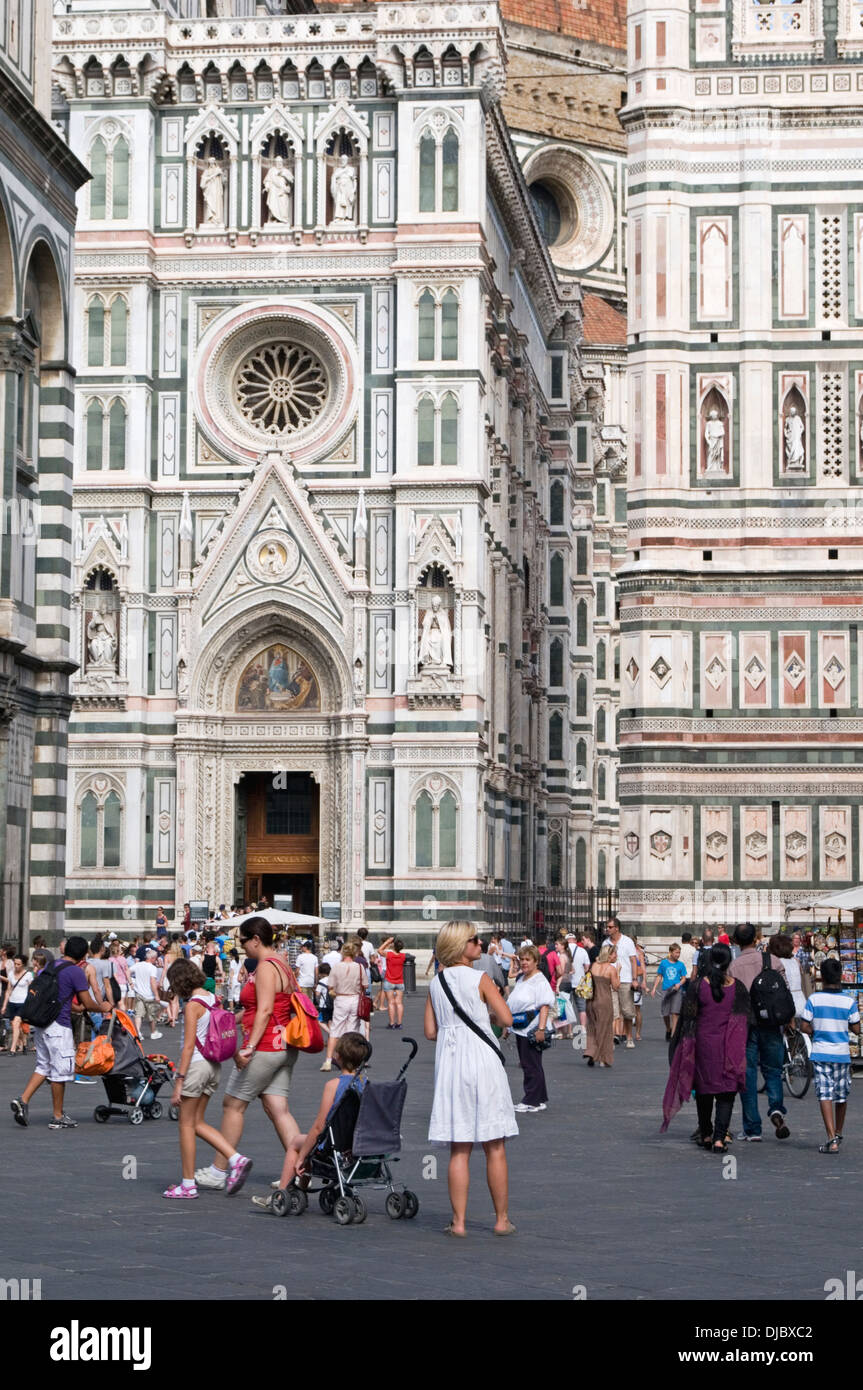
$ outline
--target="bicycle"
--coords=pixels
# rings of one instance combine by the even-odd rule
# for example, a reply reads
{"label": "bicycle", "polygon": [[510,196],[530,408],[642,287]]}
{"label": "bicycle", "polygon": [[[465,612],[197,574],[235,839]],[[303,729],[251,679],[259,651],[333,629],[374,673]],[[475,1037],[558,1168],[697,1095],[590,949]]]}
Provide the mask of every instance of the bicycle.
{"label": "bicycle", "polygon": [[[806,1095],[811,1083],[813,1072],[810,1056],[810,1047],[807,1037],[797,1028],[789,1026],[783,1032],[784,1058],[782,1067],[783,1081],[790,1095],[797,1099],[801,1099]],[[761,1072],[758,1089],[759,1093],[766,1092],[766,1082]]]}

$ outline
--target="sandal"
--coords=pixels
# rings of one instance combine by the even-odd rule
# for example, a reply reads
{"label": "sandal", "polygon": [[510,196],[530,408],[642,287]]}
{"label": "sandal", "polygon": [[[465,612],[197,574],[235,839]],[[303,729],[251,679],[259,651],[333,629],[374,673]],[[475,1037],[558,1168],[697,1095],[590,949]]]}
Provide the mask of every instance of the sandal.
{"label": "sandal", "polygon": [[462,1238],[466,1238],[466,1232],[462,1231],[457,1231],[453,1229],[452,1222],[444,1228],[444,1234],[451,1237]]}
{"label": "sandal", "polygon": [[823,1154],[834,1154],[839,1152],[839,1140],[835,1136],[819,1146],[818,1151]]}
{"label": "sandal", "polygon": [[188,1189],[183,1187],[182,1184],[176,1184],[163,1192],[163,1197],[170,1199],[197,1199],[198,1195],[197,1188]]}
{"label": "sandal", "polygon": [[502,1237],[509,1236],[516,1233],[516,1227],[509,1220],[505,1229],[501,1230],[493,1229],[493,1235]]}
{"label": "sandal", "polygon": [[711,1150],[714,1154],[725,1154],[727,1151],[727,1144],[723,1141],[712,1141]]}

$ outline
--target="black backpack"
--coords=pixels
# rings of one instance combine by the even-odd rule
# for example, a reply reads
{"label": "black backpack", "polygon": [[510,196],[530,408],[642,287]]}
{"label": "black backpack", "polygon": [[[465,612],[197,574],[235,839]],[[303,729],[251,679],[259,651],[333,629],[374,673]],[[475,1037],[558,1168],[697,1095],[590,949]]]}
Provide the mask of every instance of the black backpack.
{"label": "black backpack", "polygon": [[57,1020],[61,1007],[59,996],[58,973],[71,961],[61,961],[47,965],[31,983],[28,989],[26,998],[21,1008],[20,1016],[23,1022],[38,1028],[46,1028]]}
{"label": "black backpack", "polygon": [[551,974],[549,965],[547,959],[547,951],[539,955],[538,969],[549,983],[551,982]]}
{"label": "black backpack", "polygon": [[796,1011],[793,998],[785,980],[770,964],[770,954],[766,951],[764,955],[764,964],[752,984],[750,991],[750,1001],[755,1023],[760,1027],[782,1027],[794,1018]]}

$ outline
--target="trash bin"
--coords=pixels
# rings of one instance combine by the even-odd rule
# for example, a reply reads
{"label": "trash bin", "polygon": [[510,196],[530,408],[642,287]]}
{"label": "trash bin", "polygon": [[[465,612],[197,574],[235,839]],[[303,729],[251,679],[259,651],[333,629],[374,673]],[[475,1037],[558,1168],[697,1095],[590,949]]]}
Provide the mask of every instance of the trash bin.
{"label": "trash bin", "polygon": [[416,980],[416,964],[415,957],[408,953],[405,958],[403,973],[406,994],[414,995],[417,991]]}

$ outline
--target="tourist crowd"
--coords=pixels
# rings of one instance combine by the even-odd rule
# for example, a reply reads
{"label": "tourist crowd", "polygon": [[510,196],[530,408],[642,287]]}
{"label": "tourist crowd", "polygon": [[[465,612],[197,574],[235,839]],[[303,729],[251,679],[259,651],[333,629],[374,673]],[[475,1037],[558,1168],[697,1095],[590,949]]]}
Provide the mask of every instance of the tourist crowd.
{"label": "tourist crowd", "polygon": [[[589,1067],[613,1067],[617,1047],[632,1051],[640,1041],[649,967],[656,965],[650,996],[660,993],[670,1067],[663,1103],[663,1130],[683,1104],[694,1096],[697,1124],[691,1139],[709,1152],[725,1153],[733,1138],[733,1107],[739,1096],[742,1116],[740,1142],[760,1143],[759,1080],[766,1086],[767,1121],[780,1141],[790,1136],[782,1079],[789,1034],[805,1035],[826,1134],[821,1153],[840,1151],[851,1076],[849,1032],[861,1032],[855,996],[843,991],[841,962],[823,958],[817,988],[813,962],[801,935],[776,934],[765,939],[748,923],[730,935],[705,929],[699,941],[686,931],[659,962],[650,961],[640,941],[613,916],[599,935],[591,929],[517,943],[496,932],[484,938],[470,922],[450,921],[437,935],[424,1020],[425,1037],[436,1044],[435,1086],[428,1140],[449,1147],[450,1236],[465,1235],[470,1153],[476,1142],[483,1146],[498,1235],[511,1235],[505,1141],[518,1133],[517,1115],[542,1113],[550,1104],[543,1057],[554,1039],[568,1039]],[[53,952],[38,938],[28,954],[7,947],[0,952],[0,1051],[36,1051],[35,1071],[11,1106],[17,1124],[28,1126],[31,1099],[46,1081],[51,1085],[51,1129],[76,1128],[64,1107],[68,1083],[96,1084],[95,1078],[76,1074],[76,1048],[101,1034],[105,1019],[118,1009],[131,1013],[152,1042],[182,1023],[183,1037],[171,1095],[180,1122],[181,1179],[163,1195],[188,1201],[204,1189],[238,1192],[253,1166],[241,1147],[247,1107],[259,1099],[285,1153],[280,1190],[307,1179],[307,1161],[346,1085],[363,1085],[364,1044],[374,1011],[386,1015],[386,1029],[403,1028],[407,952],[398,936],[373,944],[365,927],[346,939],[332,937],[319,953],[314,939],[282,935],[253,907],[251,916],[223,909],[209,923],[173,929],[160,909],[152,930],[123,943],[114,932],[90,940],[71,935]],[[298,1054],[285,1033],[304,996],[327,1041],[321,1071],[338,1070],[339,1078],[325,1082],[319,1116],[303,1135],[288,1105]],[[204,1113],[221,1080],[221,1065],[204,1046],[217,1009],[236,1014],[241,1028],[223,1095],[220,1128],[208,1123]],[[522,1080],[522,1097],[514,1104],[500,1046],[513,1038]],[[51,990],[52,1021],[32,1028],[26,1020],[30,1002]],[[213,1148],[213,1163],[196,1168],[197,1139]],[[271,1208],[273,1195],[253,1200]]]}

